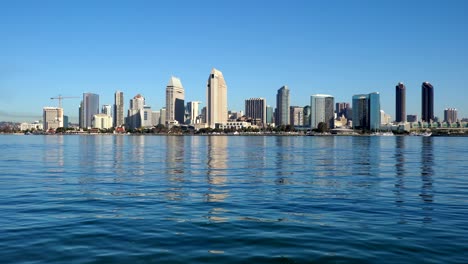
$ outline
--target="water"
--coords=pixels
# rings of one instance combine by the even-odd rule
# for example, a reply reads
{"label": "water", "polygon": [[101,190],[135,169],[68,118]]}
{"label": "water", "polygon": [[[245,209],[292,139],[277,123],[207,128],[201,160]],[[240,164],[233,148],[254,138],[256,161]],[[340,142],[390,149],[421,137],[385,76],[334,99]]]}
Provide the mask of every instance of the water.
{"label": "water", "polygon": [[190,137],[162,136],[0,136],[0,263],[262,263],[468,263],[468,138],[384,137],[290,137],[194,136]]}

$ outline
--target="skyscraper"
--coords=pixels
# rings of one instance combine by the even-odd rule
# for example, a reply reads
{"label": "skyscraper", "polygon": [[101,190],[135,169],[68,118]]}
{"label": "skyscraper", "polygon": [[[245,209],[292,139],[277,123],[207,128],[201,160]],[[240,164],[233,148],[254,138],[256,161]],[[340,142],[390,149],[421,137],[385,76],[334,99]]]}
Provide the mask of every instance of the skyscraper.
{"label": "skyscraper", "polygon": [[336,108],[335,111],[337,119],[338,118],[342,116],[343,116],[348,119],[349,118],[349,114],[350,104],[346,102],[339,102],[335,104]]}
{"label": "skyscraper", "polygon": [[429,122],[434,119],[434,108],[433,110],[434,100],[433,91],[434,89],[432,85],[428,82],[424,82],[422,85],[422,105],[421,118],[423,122]]}
{"label": "skyscraper", "polygon": [[116,127],[122,126],[124,123],[124,99],[123,92],[119,91],[116,91],[114,95],[114,108],[113,125]]}
{"label": "skyscraper", "polygon": [[450,123],[454,123],[458,121],[458,117],[457,116],[458,112],[457,109],[453,108],[446,108],[444,111],[444,122]]}
{"label": "skyscraper", "polygon": [[134,98],[130,100],[130,107],[128,111],[127,119],[126,124],[130,129],[140,128],[143,124],[143,117],[144,113],[143,111],[145,103],[145,99],[142,95],[138,94],[137,94]]}
{"label": "skyscraper", "polygon": [[304,108],[299,106],[290,106],[290,125],[295,126],[303,126],[304,124]]}
{"label": "skyscraper", "polygon": [[380,97],[379,93],[372,93],[366,94],[354,95],[352,104],[353,114],[353,129],[360,129],[372,131],[377,131],[380,127],[380,119],[381,115],[380,108]]}
{"label": "skyscraper", "polygon": [[272,107],[268,105],[267,104],[266,111],[266,124],[272,124],[274,122],[273,119],[273,107]]}
{"label": "skyscraper", "polygon": [[99,95],[92,93],[83,93],[83,106],[82,110],[83,126],[82,128],[91,128],[92,126],[93,115],[99,114]]}
{"label": "skyscraper", "polygon": [[206,119],[207,123],[210,128],[215,128],[215,123],[223,123],[227,122],[228,115],[227,104],[227,86],[223,76],[222,72],[214,68],[213,68],[208,79],[207,84],[207,106]]}
{"label": "skyscraper", "polygon": [[[263,98],[251,98],[246,100],[245,101],[245,113],[246,117],[251,118],[254,120],[259,119],[262,125],[266,126],[266,100]],[[261,124],[256,124],[259,125]]]}
{"label": "skyscraper", "polygon": [[103,106],[102,104],[101,113],[111,116],[112,116],[112,112],[111,108],[112,109],[111,105],[105,104]]}
{"label": "skyscraper", "polygon": [[302,124],[306,127],[310,127],[311,115],[311,109],[310,105],[306,105],[308,106],[304,106],[303,110],[304,114],[304,124]]}
{"label": "skyscraper", "polygon": [[277,126],[284,125],[289,125],[290,123],[289,111],[290,103],[290,98],[289,96],[290,92],[287,86],[283,86],[278,90],[276,98],[276,119],[275,121]]}
{"label": "skyscraper", "polygon": [[181,83],[180,79],[172,76],[169,81],[166,87],[166,122],[169,124],[173,124],[175,120],[180,124],[184,124],[185,120],[184,116],[185,112],[184,93],[184,89]]}
{"label": "skyscraper", "polygon": [[322,122],[327,124],[327,127],[331,129],[334,128],[334,97],[330,95],[321,94],[311,95],[311,118],[310,127],[313,129],[318,128],[318,124]]}
{"label": "skyscraper", "polygon": [[395,109],[396,111],[395,122],[401,123],[399,122],[406,122],[406,88],[404,84],[400,82],[399,82],[396,87],[396,102]]}
{"label": "skyscraper", "polygon": [[196,121],[199,115],[199,107],[201,103],[202,102],[196,101],[192,101],[187,103],[187,110],[189,117],[188,116],[190,124],[196,124]]}
{"label": "skyscraper", "polygon": [[52,107],[44,107],[43,110],[43,129],[46,131],[50,130],[48,129],[52,129],[54,130],[60,127],[64,127],[63,120],[63,110],[62,108]]}

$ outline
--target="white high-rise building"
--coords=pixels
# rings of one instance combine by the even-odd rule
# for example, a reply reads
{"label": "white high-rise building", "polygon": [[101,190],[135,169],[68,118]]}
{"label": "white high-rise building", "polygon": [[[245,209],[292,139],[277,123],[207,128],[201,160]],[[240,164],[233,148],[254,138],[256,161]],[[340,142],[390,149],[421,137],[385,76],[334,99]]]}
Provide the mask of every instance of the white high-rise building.
{"label": "white high-rise building", "polygon": [[168,84],[166,88],[166,123],[171,124],[177,123],[182,124],[185,122],[184,117],[185,112],[184,93],[184,89],[181,83],[180,79],[172,76],[170,79]]}
{"label": "white high-rise building", "polygon": [[113,125],[116,127],[122,126],[124,123],[124,99],[123,92],[119,91],[116,91],[114,97],[114,106]]}
{"label": "white high-rise building", "polygon": [[43,127],[45,131],[49,131],[47,130],[52,129],[54,130],[60,127],[63,127],[63,108],[53,107],[44,107],[43,110]]}
{"label": "white high-rise building", "polygon": [[189,117],[190,124],[196,124],[200,109],[199,109],[201,102],[197,101],[192,101],[187,103],[187,110]]}
{"label": "white high-rise building", "polygon": [[283,86],[277,91],[276,100],[276,113],[275,122],[277,126],[284,125],[289,125],[290,123],[290,91],[287,86]]}
{"label": "white high-rise building", "polygon": [[145,99],[142,95],[138,94],[134,97],[134,98],[130,100],[130,109],[129,107],[126,125],[131,129],[139,128],[143,125],[142,120],[143,111],[145,104]]}
{"label": "white high-rise building", "polygon": [[208,79],[207,84],[207,106],[206,119],[208,127],[215,128],[216,123],[226,123],[228,118],[227,93],[227,86],[223,76],[222,72],[214,68],[213,68]]}
{"label": "white high-rise building", "polygon": [[334,128],[334,97],[330,95],[317,94],[311,96],[311,128],[313,129],[317,128],[319,123],[323,122],[327,124],[328,128]]}

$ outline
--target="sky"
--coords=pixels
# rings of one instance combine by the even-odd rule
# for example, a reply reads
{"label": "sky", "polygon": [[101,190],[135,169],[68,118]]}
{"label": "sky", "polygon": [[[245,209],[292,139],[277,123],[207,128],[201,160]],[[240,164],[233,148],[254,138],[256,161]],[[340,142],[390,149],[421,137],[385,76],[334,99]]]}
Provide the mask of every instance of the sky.
{"label": "sky", "polygon": [[[146,104],[157,110],[165,106],[165,88],[171,76],[180,77],[185,90],[185,100],[206,102],[206,83],[212,67],[222,71],[228,87],[228,108],[235,111],[244,110],[244,99],[265,97],[268,105],[276,106],[276,91],[285,84],[290,88],[291,105],[308,106],[311,94],[332,94],[337,102],[350,102],[354,94],[379,92],[381,96],[381,109],[395,117],[395,87],[401,80],[407,87],[407,114],[421,115],[421,83],[428,80],[434,86],[435,102],[435,115],[443,118],[443,108],[452,107],[459,109],[459,118],[468,116],[468,1],[364,1],[358,0],[344,1],[245,1],[179,1],[117,1],[12,1],[0,1],[0,121],[30,122],[41,119],[43,106],[58,106],[58,101],[49,99],[58,95],[82,97],[83,92],[99,93],[101,104],[113,104],[116,89],[124,92],[126,110],[132,97],[141,93],[146,99]],[[80,98],[63,99],[64,113],[77,123]]]}

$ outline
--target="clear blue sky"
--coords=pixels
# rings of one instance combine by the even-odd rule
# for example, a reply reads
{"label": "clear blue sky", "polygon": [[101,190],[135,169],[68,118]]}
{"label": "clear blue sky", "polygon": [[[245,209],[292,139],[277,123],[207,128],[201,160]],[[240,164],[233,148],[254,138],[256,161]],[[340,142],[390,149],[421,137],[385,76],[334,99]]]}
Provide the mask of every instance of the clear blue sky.
{"label": "clear blue sky", "polygon": [[[323,93],[334,95],[336,101],[351,101],[352,94],[380,92],[382,109],[394,117],[395,86],[400,80],[407,85],[407,113],[420,115],[421,82],[428,81],[435,86],[435,114],[441,118],[445,107],[459,108],[459,117],[468,117],[468,1],[211,1],[0,1],[0,120],[31,121],[41,118],[43,106],[56,106],[58,102],[48,99],[53,96],[82,96],[83,91],[100,94],[100,104],[113,104],[113,95],[116,90],[124,91],[126,110],[130,98],[139,93],[145,96],[147,104],[158,110],[165,104],[165,87],[171,75],[180,77],[186,92],[186,101],[196,100],[206,102],[206,82],[211,68],[215,67],[222,71],[227,82],[229,110],[243,110],[245,98],[264,97],[274,107],[276,91],[283,85],[288,85],[291,91],[291,105],[308,105],[312,94]],[[79,99],[64,100],[65,113],[77,122]]]}

